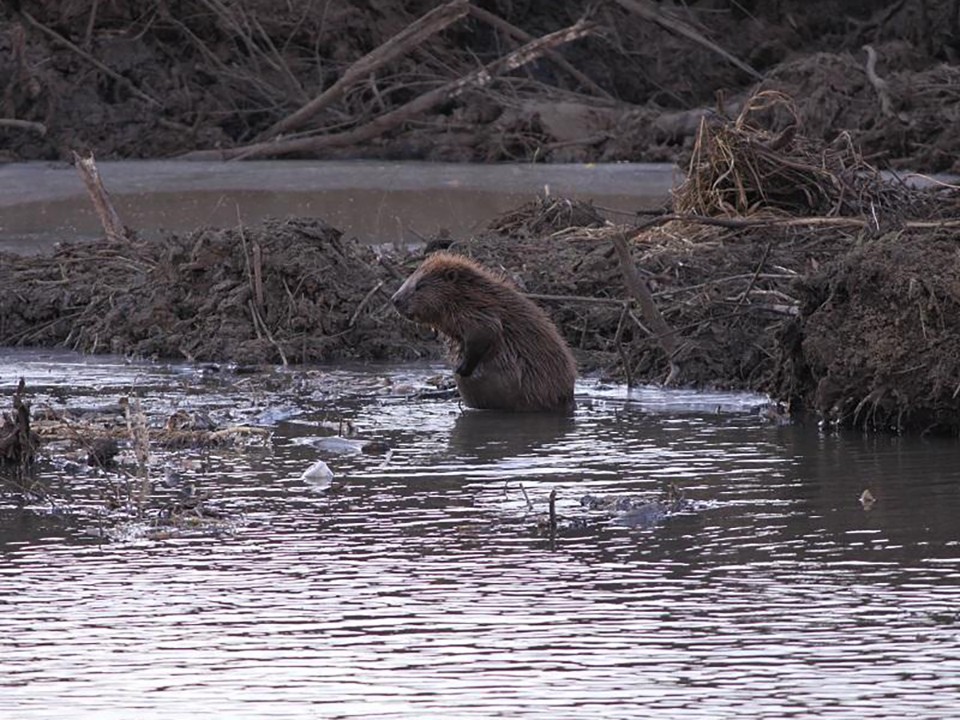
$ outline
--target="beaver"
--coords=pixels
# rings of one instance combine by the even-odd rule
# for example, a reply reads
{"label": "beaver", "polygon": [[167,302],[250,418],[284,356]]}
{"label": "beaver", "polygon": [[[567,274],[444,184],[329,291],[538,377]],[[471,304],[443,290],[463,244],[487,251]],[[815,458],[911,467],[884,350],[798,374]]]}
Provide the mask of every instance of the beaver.
{"label": "beaver", "polygon": [[505,279],[468,258],[448,252],[437,252],[427,258],[391,298],[402,316],[433,327],[446,339],[456,366],[456,381],[462,398],[467,407],[515,411],[572,411],[577,365],[568,346],[547,314]]}

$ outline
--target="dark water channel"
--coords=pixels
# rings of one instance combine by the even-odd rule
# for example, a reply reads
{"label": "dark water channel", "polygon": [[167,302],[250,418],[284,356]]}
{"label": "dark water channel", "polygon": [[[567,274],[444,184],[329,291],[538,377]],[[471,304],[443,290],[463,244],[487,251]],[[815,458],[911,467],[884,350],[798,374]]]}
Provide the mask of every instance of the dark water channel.
{"label": "dark water channel", "polygon": [[[147,237],[157,237],[168,231],[188,232],[202,226],[227,227],[258,222],[266,217],[307,216],[323,218],[349,236],[376,243],[414,243],[443,229],[457,239],[486,226],[493,218],[539,195],[547,194],[594,202],[618,218],[661,205],[680,176],[677,168],[664,164],[550,165],[475,165],[432,163],[355,161],[269,161],[240,163],[128,160],[98,163],[101,176],[124,223]],[[19,163],[0,165],[0,249],[32,254],[50,248],[55,242],[98,238],[103,232],[77,171],[67,164]]]}
{"label": "dark water channel", "polygon": [[[45,450],[39,480],[48,494],[19,508],[11,492],[0,495],[0,713],[10,718],[361,718],[944,718],[960,716],[960,447],[955,441],[834,434],[811,425],[773,426],[753,411],[764,399],[746,395],[609,388],[587,379],[578,385],[579,409],[570,421],[461,412],[453,399],[410,398],[441,366],[309,368],[249,377],[185,366],[130,364],[118,359],[0,350],[0,389],[5,410],[17,378],[25,377],[34,408],[96,406],[137,395],[155,424],[177,409],[204,410],[216,423],[255,422],[273,432],[266,447],[156,452],[151,458],[152,475],[173,464],[196,480],[225,519],[163,535],[149,532],[149,521],[113,521],[103,509],[98,472],[57,460],[57,448]],[[690,500],[685,509],[645,528],[581,507],[580,497],[657,496],[670,481]],[[393,448],[388,455],[368,455],[328,438],[346,423]],[[302,471],[320,458],[335,472],[328,486],[301,479]],[[558,532],[542,527],[549,493],[557,489]],[[869,511],[857,500],[865,488],[877,498]]]}

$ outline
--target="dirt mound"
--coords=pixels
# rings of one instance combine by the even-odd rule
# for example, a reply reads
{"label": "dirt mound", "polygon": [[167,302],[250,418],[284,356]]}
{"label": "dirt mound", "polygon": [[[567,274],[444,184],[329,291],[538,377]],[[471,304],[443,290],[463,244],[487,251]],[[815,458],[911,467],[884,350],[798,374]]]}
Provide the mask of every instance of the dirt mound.
{"label": "dirt mound", "polygon": [[960,227],[949,231],[893,232],[861,244],[798,284],[796,292],[803,305],[797,324],[785,328],[782,382],[775,393],[810,407],[830,422],[869,429],[960,434],[960,264],[957,260],[957,243]]}
{"label": "dirt mound", "polygon": [[[687,178],[675,195],[676,207],[738,231],[730,238],[742,243],[764,242],[767,248],[750,279],[751,289],[770,266],[795,275],[794,283],[767,288],[797,317],[768,327],[758,340],[743,336],[744,348],[754,347],[776,361],[777,373],[756,386],[839,425],[879,429],[934,431],[955,434],[960,430],[960,405],[955,388],[960,387],[960,337],[953,319],[959,292],[955,243],[960,231],[960,193],[954,188],[920,190],[882,177],[845,137],[830,144],[802,135],[803,119],[793,104],[777,93],[762,92],[750,100],[736,122],[701,129]],[[792,121],[776,134],[769,128],[777,117],[790,117]],[[729,341],[730,326],[712,322],[711,330],[722,328]],[[752,289],[746,290],[736,302],[739,309]],[[772,216],[764,227],[763,216]]]}
{"label": "dirt mound", "polygon": [[500,232],[504,217],[492,224],[489,230],[468,241],[457,242],[450,249],[468,254],[491,266],[500,268],[550,311],[578,355],[583,371],[597,370],[610,379],[631,382],[662,382],[669,374],[669,361],[653,332],[628,298],[621,265],[610,241],[617,236],[631,238],[634,261],[642,273],[666,321],[677,331],[682,341],[675,360],[684,367],[679,381],[686,385],[749,389],[765,388],[773,381],[778,343],[777,332],[784,321],[796,316],[798,303],[791,289],[796,280],[850,247],[854,240],[847,234],[795,226],[722,227],[675,219],[644,231],[607,224],[599,226],[571,226],[546,235],[531,230],[544,224],[544,217],[556,216],[569,201],[557,200],[527,207],[527,224],[520,228],[520,211],[509,214],[509,233]]}
{"label": "dirt mound", "polygon": [[[880,60],[872,83],[862,53],[818,53],[783,64],[770,73],[758,87],[762,90],[775,90],[800,99],[797,105],[799,119],[809,137],[830,143],[846,132],[873,164],[885,167],[940,172],[960,173],[960,96],[954,91],[960,82],[960,65],[941,63],[919,68],[916,48],[902,41],[895,41],[876,47]],[[770,127],[775,131],[792,123],[794,118],[782,117]]]}
{"label": "dirt mound", "polygon": [[[850,132],[877,164],[931,171],[957,169],[960,142],[956,88],[960,30],[953,0],[910,3],[863,0],[838,13],[833,3],[786,0],[779,2],[606,3],[590,9],[578,0],[549,3],[456,2],[356,3],[345,0],[272,2],[263,0],[96,3],[37,1],[5,3],[0,10],[0,81],[4,89],[0,119],[3,159],[66,159],[72,151],[93,150],[99,158],[162,157],[205,151],[218,156],[270,140],[260,154],[463,161],[675,161],[693,146],[698,122],[715,107],[720,116],[735,115],[744,97],[757,88],[782,90],[797,98],[808,134],[831,142],[840,132]],[[586,11],[592,24],[588,32],[506,63],[507,55],[575,24]],[[451,21],[392,45],[388,44],[430,12],[447,13]],[[283,123],[327,93],[323,103],[296,124]],[[866,71],[865,42],[877,48],[872,79]],[[889,102],[882,103],[876,88],[884,86]]]}
{"label": "dirt mound", "polygon": [[399,283],[371,249],[343,239],[337,230],[318,220],[285,220],[226,230],[207,229],[157,242],[96,242],[60,246],[51,256],[27,257],[0,255],[0,342],[9,345],[60,345],[86,352],[110,352],[140,356],[232,361],[241,363],[296,362],[349,358],[412,357],[428,352],[428,346],[415,338],[409,327],[395,321],[389,303],[388,282]]}

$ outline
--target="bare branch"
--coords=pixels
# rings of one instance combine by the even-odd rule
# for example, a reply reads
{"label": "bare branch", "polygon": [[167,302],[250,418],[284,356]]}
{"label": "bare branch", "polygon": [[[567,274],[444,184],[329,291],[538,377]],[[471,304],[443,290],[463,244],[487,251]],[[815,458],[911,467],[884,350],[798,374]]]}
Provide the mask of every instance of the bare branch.
{"label": "bare branch", "polygon": [[687,38],[719,55],[745,72],[757,79],[762,79],[762,75],[750,66],[702,35],[687,24],[664,13],[656,6],[647,0],[614,0],[623,8]]}
{"label": "bare branch", "polygon": [[516,69],[540,57],[548,50],[591,34],[595,26],[582,19],[571,26],[544,36],[524,45],[513,52],[462,77],[425,93],[393,111],[386,113],[359,127],[339,133],[320,136],[259,143],[223,151],[200,151],[188,153],[182,157],[186,159],[245,159],[302,152],[311,152],[330,147],[356,144],[368,141],[428,110],[461,94],[468,88],[488,85],[496,76]]}
{"label": "bare branch", "polygon": [[366,78],[382,66],[395,60],[421,44],[430,37],[467,14],[469,7],[467,0],[454,0],[427,13],[382,44],[353,63],[333,85],[295,112],[279,121],[262,133],[259,139],[268,139],[302,126],[326,107],[340,98],[349,86]]}

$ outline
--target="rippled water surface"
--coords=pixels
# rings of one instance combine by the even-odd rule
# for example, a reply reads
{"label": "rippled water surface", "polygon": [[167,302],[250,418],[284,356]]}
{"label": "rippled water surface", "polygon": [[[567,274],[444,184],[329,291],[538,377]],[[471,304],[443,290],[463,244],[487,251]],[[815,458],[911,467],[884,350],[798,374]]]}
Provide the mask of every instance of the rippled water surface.
{"label": "rippled water surface", "polygon": [[[809,426],[772,426],[754,411],[762,399],[753,396],[607,388],[584,380],[577,414],[570,420],[460,412],[454,399],[411,398],[441,366],[316,368],[255,378],[185,366],[130,365],[120,361],[5,351],[0,356],[0,390],[5,411],[17,377],[25,377],[34,408],[107,404],[131,394],[158,418],[178,408],[201,409],[218,423],[257,422],[274,433],[268,447],[158,453],[150,472],[193,455],[197,463],[184,466],[225,519],[175,534],[145,533],[139,521],[117,523],[102,506],[99,475],[45,458],[39,479],[47,496],[0,495],[0,704],[9,718],[297,717],[376,718],[944,718],[960,716],[960,447],[953,441],[837,435]],[[611,514],[582,507],[579,498],[655,497],[672,481],[689,503],[649,527],[630,527]],[[393,452],[372,456],[323,438],[350,424],[361,437],[387,442]],[[336,474],[328,488],[302,479],[302,471],[322,458]],[[559,527],[552,535],[544,521],[550,492],[556,489]],[[868,511],[857,500],[865,488],[877,498]]]}

